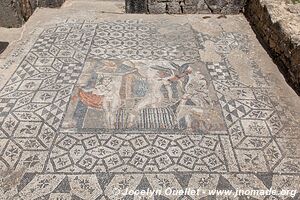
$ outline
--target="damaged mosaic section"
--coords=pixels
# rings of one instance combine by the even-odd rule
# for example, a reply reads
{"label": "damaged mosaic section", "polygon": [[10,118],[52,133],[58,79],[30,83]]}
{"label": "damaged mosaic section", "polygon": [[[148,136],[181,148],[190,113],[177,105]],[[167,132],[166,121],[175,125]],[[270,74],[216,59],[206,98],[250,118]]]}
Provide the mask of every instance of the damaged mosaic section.
{"label": "damaged mosaic section", "polygon": [[216,105],[216,101],[212,101],[211,96],[216,99],[216,94],[211,86],[202,74],[207,72],[203,63],[175,63],[171,61],[160,61],[138,60],[133,61],[111,60],[93,60],[86,63],[84,70],[74,91],[64,123],[62,127],[67,129],[76,127],[75,132],[111,129],[119,130],[162,131],[172,130],[177,131],[187,129],[193,131],[202,130],[209,131],[225,131],[225,127],[222,118],[215,117],[221,115],[221,109]]}

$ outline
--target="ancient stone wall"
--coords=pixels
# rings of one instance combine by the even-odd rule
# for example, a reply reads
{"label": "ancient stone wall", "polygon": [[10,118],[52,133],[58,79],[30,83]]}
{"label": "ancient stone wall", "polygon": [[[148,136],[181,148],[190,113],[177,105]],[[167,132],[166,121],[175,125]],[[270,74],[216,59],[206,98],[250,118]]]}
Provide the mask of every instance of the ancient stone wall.
{"label": "ancient stone wall", "polygon": [[21,14],[21,9],[15,9],[20,7],[18,3],[19,2],[14,2],[10,0],[1,0],[0,3],[0,26],[7,27],[15,27],[23,23],[24,20]]}
{"label": "ancient stone wall", "polygon": [[250,0],[245,7],[245,14],[262,41],[268,48],[272,56],[279,66],[289,84],[300,94],[300,4],[288,4],[281,0]]}
{"label": "ancient stone wall", "polygon": [[66,0],[1,0],[0,3],[0,26],[5,27],[19,27],[33,14],[34,10],[38,7],[58,7],[62,5],[62,3]]}
{"label": "ancient stone wall", "polygon": [[132,13],[137,13],[135,12],[141,13],[141,12],[153,14],[160,14],[164,13],[175,14],[182,14],[205,13],[217,13],[232,14],[236,14],[242,11],[245,4],[246,0],[126,0],[127,5],[127,12]]}

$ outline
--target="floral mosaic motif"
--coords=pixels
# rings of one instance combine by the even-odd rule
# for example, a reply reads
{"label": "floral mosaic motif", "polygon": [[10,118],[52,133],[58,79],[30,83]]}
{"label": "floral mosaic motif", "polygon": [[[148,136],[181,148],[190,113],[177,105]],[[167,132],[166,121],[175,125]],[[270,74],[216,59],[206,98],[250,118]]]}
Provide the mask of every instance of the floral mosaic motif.
{"label": "floral mosaic motif", "polygon": [[[60,139],[56,144],[53,151],[50,156],[51,162],[49,166],[49,170],[55,172],[67,172],[75,169],[79,167],[82,171],[89,172],[107,172],[111,171],[118,172],[125,172],[135,170],[142,172],[156,172],[172,170],[179,171],[188,171],[192,172],[203,171],[227,171],[226,167],[225,158],[222,154],[222,143],[219,137],[214,136],[198,136],[194,135],[190,136],[174,136],[170,135],[160,136],[153,134],[147,134],[143,136],[136,134],[127,135],[119,134],[110,137],[110,134],[84,134],[84,137],[79,137],[68,133],[59,136]],[[66,145],[65,141],[69,141]],[[78,156],[73,155],[78,153]]]}

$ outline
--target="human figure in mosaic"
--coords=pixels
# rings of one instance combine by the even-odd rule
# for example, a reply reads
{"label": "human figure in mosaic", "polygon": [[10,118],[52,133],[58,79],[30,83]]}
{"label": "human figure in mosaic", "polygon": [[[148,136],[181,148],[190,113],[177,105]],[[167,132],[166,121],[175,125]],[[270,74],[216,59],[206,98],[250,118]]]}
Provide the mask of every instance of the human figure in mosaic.
{"label": "human figure in mosaic", "polygon": [[[176,126],[179,128],[183,128],[192,129],[192,123],[201,119],[205,108],[209,103],[207,95],[207,85],[206,81],[201,73],[192,68],[189,63],[185,63],[181,65],[172,62],[167,66],[155,66],[154,68],[159,71],[158,75],[161,77],[160,81],[162,86],[166,89],[169,102],[168,107],[172,101],[173,105],[174,106],[170,106],[176,108],[173,114],[176,119]],[[175,90],[177,94],[177,98],[173,99],[173,93]],[[186,123],[183,125],[179,122],[183,120]]]}
{"label": "human figure in mosaic", "polygon": [[[122,77],[115,74],[98,72],[96,75],[96,79],[93,87],[89,88],[79,89],[78,95],[80,99],[86,106],[91,107],[95,109],[104,110],[107,124],[107,128],[115,128],[116,116],[115,118],[116,112],[120,109],[121,101],[119,93],[121,86],[121,81]],[[107,62],[104,67],[112,68],[109,70],[114,70],[115,64],[111,62]]]}
{"label": "human figure in mosaic", "polygon": [[[163,84],[163,80],[159,77],[158,72],[157,70],[150,67],[144,64],[142,64],[138,66],[138,72],[147,83],[147,85],[151,86],[145,95],[141,98],[130,112],[129,115],[129,125],[131,125],[136,124],[138,119],[140,116],[140,110],[141,111],[146,108],[158,108],[164,100],[164,97],[161,91],[161,87]],[[148,117],[146,116],[141,116],[142,117]]]}
{"label": "human figure in mosaic", "polygon": [[[86,107],[83,114],[78,114],[82,121],[95,120],[89,113],[97,112],[99,116],[103,116],[101,127],[110,129],[137,128],[141,129],[158,128],[168,129],[181,128],[186,128],[191,129],[194,121],[199,121],[203,114],[203,110],[208,103],[207,96],[207,85],[202,74],[193,68],[187,63],[179,65],[172,62],[156,64],[157,63],[150,64],[142,62],[135,62],[127,61],[123,62],[111,61],[104,61],[100,63],[96,63],[98,67],[93,71],[87,72],[87,78],[81,85],[78,90],[78,96],[80,101],[78,103]],[[180,124],[183,120],[185,125]]]}
{"label": "human figure in mosaic", "polygon": [[195,122],[198,124],[201,122],[201,118],[203,118],[203,114],[205,109],[206,109],[209,104],[209,101],[207,95],[207,83],[203,76],[200,72],[196,71],[192,73],[190,73],[188,81],[184,86],[184,93],[182,96],[178,106],[176,110],[176,115],[178,123],[179,125],[179,121],[183,118],[185,119],[187,129],[191,129],[198,128],[192,123]]}

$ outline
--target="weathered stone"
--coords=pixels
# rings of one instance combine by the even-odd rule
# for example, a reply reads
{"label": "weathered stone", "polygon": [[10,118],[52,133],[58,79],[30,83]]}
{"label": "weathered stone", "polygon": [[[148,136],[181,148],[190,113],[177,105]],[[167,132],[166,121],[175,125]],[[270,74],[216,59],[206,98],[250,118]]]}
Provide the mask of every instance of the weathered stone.
{"label": "weathered stone", "polygon": [[133,1],[129,0],[125,0],[126,6],[125,5],[126,9],[126,12],[129,13],[146,13],[147,11],[147,7],[146,0],[137,0]]}
{"label": "weathered stone", "polygon": [[264,1],[260,0],[249,1],[245,9],[245,13],[249,20],[252,24],[256,31],[260,36],[265,45],[269,47],[274,59],[280,66],[287,80],[292,87],[300,94],[300,24],[300,15],[299,17],[300,5],[295,5],[287,4],[279,0],[268,0]]}
{"label": "weathered stone", "polygon": [[159,14],[166,13],[166,4],[164,3],[156,3],[154,4],[149,4],[148,7],[148,12],[152,14]]}
{"label": "weathered stone", "polygon": [[287,10],[292,13],[299,14],[300,14],[300,4],[295,4],[297,5],[289,5],[287,6]]}
{"label": "weathered stone", "polygon": [[61,6],[65,1],[66,0],[30,0],[34,2],[35,2],[37,6],[42,7],[48,7],[53,8]]}
{"label": "weathered stone", "polygon": [[[24,19],[25,18],[21,17],[21,10],[18,2],[13,2],[10,0],[1,0],[0,3],[0,26],[5,27],[17,27],[24,23]],[[15,9],[18,8],[20,9]]]}
{"label": "weathered stone", "polygon": [[182,13],[187,14],[194,14],[198,12],[197,6],[189,6],[186,5],[182,6]]}
{"label": "weathered stone", "polygon": [[21,0],[17,1],[5,0],[1,0],[0,5],[0,26],[7,27],[19,27],[33,14],[34,10],[38,7],[50,7],[52,8],[61,6],[65,0]]}
{"label": "weathered stone", "polygon": [[183,1],[185,5],[191,5],[189,6],[196,5],[197,5],[199,1],[200,0],[185,0]]}
{"label": "weathered stone", "polygon": [[[148,10],[145,9],[145,12],[154,13],[154,14],[161,13],[177,14],[181,13],[185,14],[202,13],[219,13],[232,14],[236,14],[242,11],[245,4],[247,0],[149,0],[145,2],[148,7]],[[127,2],[131,2],[135,3],[137,0],[127,0]],[[133,13],[138,11],[131,10],[127,11]]]}
{"label": "weathered stone", "polygon": [[172,14],[178,14],[182,13],[181,6],[179,2],[174,1],[172,2],[168,2],[166,3],[167,7],[166,6],[167,12],[167,13]]}
{"label": "weathered stone", "polygon": [[197,9],[198,13],[211,13],[211,12],[208,7],[204,0],[199,0],[197,5]]}
{"label": "weathered stone", "polygon": [[246,2],[246,0],[231,0],[227,1],[217,0],[209,0],[207,1],[206,1],[209,7],[212,9],[213,13],[217,13],[219,12],[227,14],[235,14],[241,12]]}
{"label": "weathered stone", "polygon": [[208,6],[214,13],[217,12],[219,13],[223,8],[224,7],[225,7],[227,3],[226,1],[212,0],[207,0],[205,1]]}

